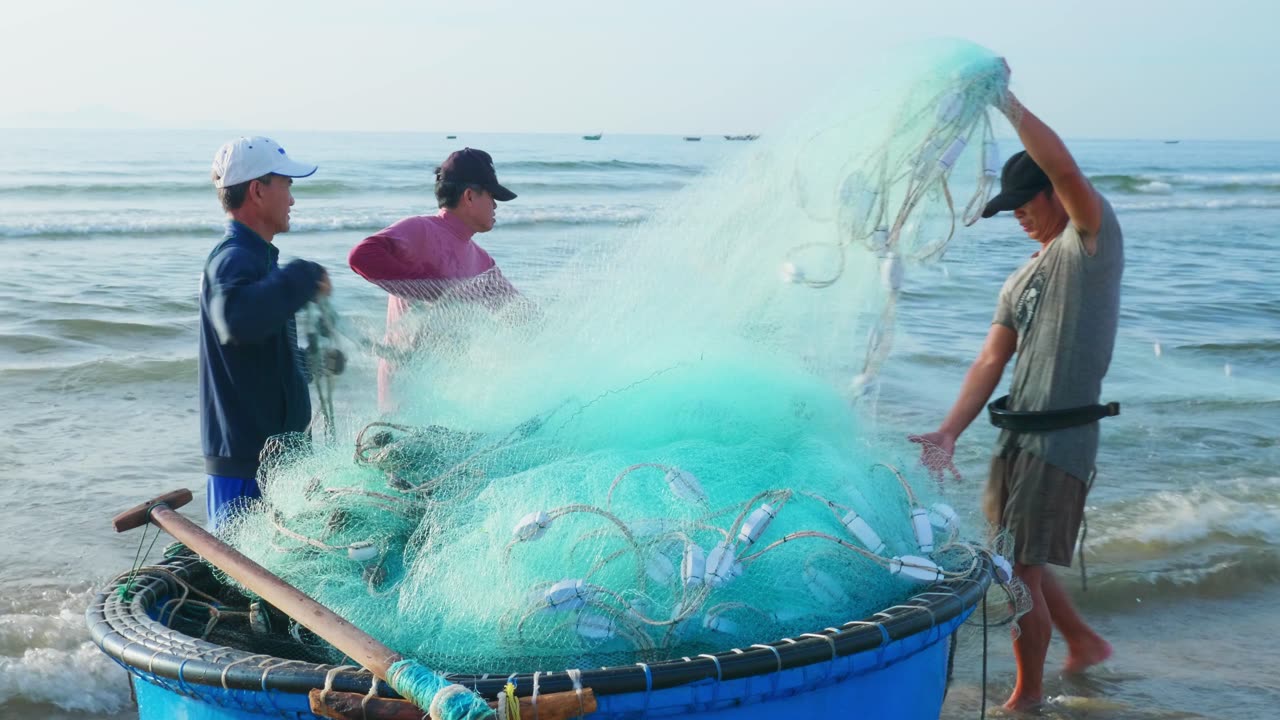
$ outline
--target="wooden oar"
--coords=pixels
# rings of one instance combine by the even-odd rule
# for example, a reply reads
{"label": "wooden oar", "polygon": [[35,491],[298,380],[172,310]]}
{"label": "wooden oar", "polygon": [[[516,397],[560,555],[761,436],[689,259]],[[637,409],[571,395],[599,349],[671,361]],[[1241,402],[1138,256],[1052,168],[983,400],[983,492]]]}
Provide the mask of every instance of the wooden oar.
{"label": "wooden oar", "polygon": [[[458,685],[449,684],[425,666],[405,658],[181,515],[175,511],[192,500],[192,493],[187,489],[180,489],[152,499],[118,515],[112,521],[113,528],[120,533],[152,522],[273,606],[285,613],[371,672],[424,711],[431,711],[433,718],[492,717],[492,708],[483,699]],[[573,710],[579,707],[576,692],[558,693],[573,697]],[[576,715],[566,714],[559,717],[568,718]]]}

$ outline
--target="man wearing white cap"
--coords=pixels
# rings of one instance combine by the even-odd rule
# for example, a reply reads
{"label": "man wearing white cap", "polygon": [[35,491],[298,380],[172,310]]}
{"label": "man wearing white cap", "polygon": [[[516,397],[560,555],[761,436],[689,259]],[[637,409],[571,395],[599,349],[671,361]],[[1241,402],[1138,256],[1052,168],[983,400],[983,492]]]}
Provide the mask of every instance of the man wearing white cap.
{"label": "man wearing white cap", "polygon": [[212,178],[228,220],[225,235],[208,256],[201,280],[199,366],[203,448],[207,474],[207,512],[214,529],[245,499],[261,496],[256,480],[259,455],[268,437],[305,430],[311,418],[310,398],[296,337],[295,315],[308,301],[331,292],[327,272],[317,263],[296,259],[281,268],[277,263],[279,251],[272,243],[275,236],[288,231],[293,178],[308,177],[318,168],[292,160],[276,142],[266,137],[241,138],[224,144],[214,156]]}

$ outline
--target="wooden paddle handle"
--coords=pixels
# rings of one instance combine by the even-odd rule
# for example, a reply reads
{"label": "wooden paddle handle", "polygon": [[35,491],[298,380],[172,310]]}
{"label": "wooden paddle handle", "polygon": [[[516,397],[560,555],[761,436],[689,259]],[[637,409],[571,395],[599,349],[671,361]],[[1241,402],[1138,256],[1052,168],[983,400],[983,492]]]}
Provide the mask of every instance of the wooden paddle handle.
{"label": "wooden paddle handle", "polygon": [[278,609],[282,611],[385,681],[390,666],[401,659],[400,655],[247,557],[209,533],[174,510],[190,501],[192,496],[189,490],[181,489],[149,501],[116,517],[112,524],[119,532],[151,522],[165,531],[210,563]]}
{"label": "wooden paddle handle", "polygon": [[143,503],[119,514],[112,521],[112,525],[116,532],[124,532],[148,524],[150,513],[157,505],[164,505],[172,509],[177,509],[191,502],[193,497],[190,490],[186,488],[170,492]]}
{"label": "wooden paddle handle", "polygon": [[[370,698],[360,694],[314,689],[309,692],[310,711],[318,716],[338,720],[423,720],[423,711],[406,700],[375,697]],[[530,697],[519,697],[521,716],[541,720],[566,720],[584,716],[597,711],[597,703],[593,691],[589,688],[584,688],[581,694],[571,691],[539,695],[536,710]],[[489,701],[490,707],[496,709],[497,701]]]}

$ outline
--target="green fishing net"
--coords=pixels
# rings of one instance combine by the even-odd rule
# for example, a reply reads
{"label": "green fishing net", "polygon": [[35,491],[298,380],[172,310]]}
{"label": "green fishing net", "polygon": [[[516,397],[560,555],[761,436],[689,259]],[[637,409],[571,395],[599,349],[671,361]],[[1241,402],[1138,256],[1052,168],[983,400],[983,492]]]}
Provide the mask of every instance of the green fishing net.
{"label": "green fishing net", "polygon": [[266,450],[260,476],[264,499],[238,516],[223,533],[237,548],[401,653],[442,672],[500,673],[646,662],[768,642],[863,617],[939,582],[967,574],[984,550],[961,539],[958,521],[917,461],[918,449],[873,429],[877,376],[889,355],[904,267],[934,260],[984,202],[997,168],[988,111],[1005,90],[1004,62],[981,48],[956,42],[905,56],[895,66],[851,80],[851,88],[692,184],[657,215],[619,241],[587,245],[535,295],[514,296],[496,274],[461,281],[388,283],[385,289],[413,307],[402,323],[362,346],[385,362],[395,409],[380,417],[328,419],[331,439],[280,438]]}

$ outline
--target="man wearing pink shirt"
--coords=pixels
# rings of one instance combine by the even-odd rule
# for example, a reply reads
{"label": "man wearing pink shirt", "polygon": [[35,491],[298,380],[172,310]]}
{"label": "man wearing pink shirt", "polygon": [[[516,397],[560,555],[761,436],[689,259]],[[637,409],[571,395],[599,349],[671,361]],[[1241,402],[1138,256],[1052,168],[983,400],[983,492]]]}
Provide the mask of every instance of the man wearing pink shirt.
{"label": "man wearing pink shirt", "polygon": [[[437,214],[406,217],[358,243],[349,254],[349,264],[356,273],[389,293],[386,342],[394,351],[413,352],[414,340],[404,321],[415,305],[448,297],[476,301],[494,310],[518,293],[502,275],[491,256],[473,241],[473,235],[490,231],[495,223],[496,202],[513,200],[517,194],[498,183],[491,155],[483,151],[466,148],[452,153],[436,171],[435,193],[440,209]],[[383,357],[379,365],[379,399],[383,410],[395,409],[391,386],[396,362]]]}

